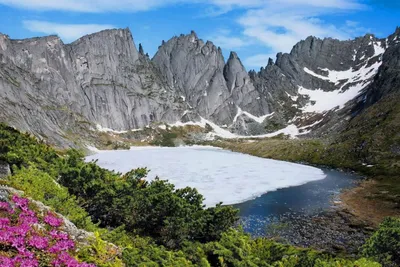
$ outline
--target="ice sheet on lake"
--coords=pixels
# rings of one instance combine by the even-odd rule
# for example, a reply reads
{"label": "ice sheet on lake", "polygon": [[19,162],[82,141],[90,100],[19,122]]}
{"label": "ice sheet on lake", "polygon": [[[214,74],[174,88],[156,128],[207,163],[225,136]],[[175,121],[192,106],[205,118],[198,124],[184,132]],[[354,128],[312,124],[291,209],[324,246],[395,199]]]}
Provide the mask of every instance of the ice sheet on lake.
{"label": "ice sheet on lake", "polygon": [[221,202],[228,204],[235,204],[243,202],[281,188],[301,185],[311,181],[320,180],[326,177],[323,171],[313,167],[285,162],[265,159],[227,151],[218,148],[194,146],[194,147],[163,148],[155,147],[135,147],[128,151],[107,151],[85,158],[89,161],[97,159],[99,166],[124,173],[139,167],[148,167],[151,171],[147,180],[151,180],[158,176],[162,179],[168,180],[178,188],[182,188],[187,186],[196,188],[206,198],[205,203],[209,207]]}

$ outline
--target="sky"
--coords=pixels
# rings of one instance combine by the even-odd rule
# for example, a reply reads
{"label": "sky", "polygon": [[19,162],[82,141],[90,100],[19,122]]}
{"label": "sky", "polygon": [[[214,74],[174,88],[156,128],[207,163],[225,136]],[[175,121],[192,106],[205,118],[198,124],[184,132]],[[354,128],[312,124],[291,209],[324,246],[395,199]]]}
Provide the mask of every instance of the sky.
{"label": "sky", "polygon": [[145,51],[153,56],[163,40],[167,41],[174,36],[189,33],[194,30],[201,39],[211,41],[222,48],[226,60],[231,51],[236,51],[247,69],[257,69],[267,65],[269,56],[274,59],[278,52],[289,52],[297,42],[311,35],[319,37],[330,37],[345,40],[371,33],[379,37],[386,37],[395,31],[396,26],[400,26],[400,0],[111,0],[0,0],[0,32],[14,39],[18,39],[56,34],[67,44],[84,35],[110,28],[130,28],[136,44],[142,43]]}

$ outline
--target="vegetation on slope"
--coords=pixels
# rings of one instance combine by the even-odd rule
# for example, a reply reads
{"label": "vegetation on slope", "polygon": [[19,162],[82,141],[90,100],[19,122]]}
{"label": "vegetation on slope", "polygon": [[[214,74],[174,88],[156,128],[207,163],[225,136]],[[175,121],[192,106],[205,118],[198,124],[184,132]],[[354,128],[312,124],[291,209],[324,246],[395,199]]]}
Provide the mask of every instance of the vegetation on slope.
{"label": "vegetation on slope", "polygon": [[[95,237],[77,256],[79,260],[102,266],[258,266],[381,266],[366,258],[355,261],[346,259],[332,258],[327,254],[280,244],[264,238],[252,239],[240,230],[233,227],[237,217],[237,211],[230,207],[217,206],[206,210],[202,205],[203,197],[194,189],[188,188],[177,190],[166,181],[156,180],[149,183],[144,179],[147,173],[147,169],[137,169],[123,175],[102,169],[94,163],[85,163],[80,152],[73,150],[64,153],[58,152],[29,136],[4,125],[0,125],[0,159],[12,165],[12,175],[2,183],[25,191],[27,196],[45,203],[81,227],[97,233]],[[369,245],[365,255],[381,260],[377,255],[385,253],[391,256],[390,260],[395,261],[398,256],[394,251],[380,245],[382,239],[376,237]],[[107,248],[107,241],[117,245],[121,253],[116,254]],[[1,253],[6,253],[5,247],[0,244]]]}

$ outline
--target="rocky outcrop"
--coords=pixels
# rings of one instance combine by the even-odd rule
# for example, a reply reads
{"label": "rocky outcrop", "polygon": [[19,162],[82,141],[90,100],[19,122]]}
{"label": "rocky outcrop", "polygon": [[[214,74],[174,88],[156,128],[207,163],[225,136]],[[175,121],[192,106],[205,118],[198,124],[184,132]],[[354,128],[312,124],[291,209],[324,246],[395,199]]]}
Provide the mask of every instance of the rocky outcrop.
{"label": "rocky outcrop", "polygon": [[3,179],[10,175],[11,173],[10,167],[8,163],[0,160],[0,179]]}
{"label": "rocky outcrop", "polygon": [[360,97],[360,101],[363,105],[364,108],[369,106],[375,103],[379,100],[386,95],[396,92],[400,92],[400,71],[399,73],[400,65],[400,28],[397,28],[396,32],[387,39],[387,50],[383,56],[382,65],[378,73],[375,77],[374,81],[365,93]]}

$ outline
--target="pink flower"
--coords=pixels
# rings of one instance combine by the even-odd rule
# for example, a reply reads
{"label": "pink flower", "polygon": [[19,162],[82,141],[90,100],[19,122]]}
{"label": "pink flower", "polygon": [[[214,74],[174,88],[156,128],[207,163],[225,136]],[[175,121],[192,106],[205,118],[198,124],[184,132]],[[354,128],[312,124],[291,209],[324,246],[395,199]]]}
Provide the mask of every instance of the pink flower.
{"label": "pink flower", "polygon": [[5,267],[14,267],[15,265],[15,261],[12,259],[7,257],[1,256],[0,257],[0,266]]}
{"label": "pink flower", "polygon": [[48,247],[48,238],[44,237],[37,236],[33,236],[28,242],[29,245],[38,249],[42,250]]}
{"label": "pink flower", "polygon": [[5,227],[10,225],[10,220],[7,218],[0,218],[0,229],[6,228]]}
{"label": "pink flower", "polygon": [[15,194],[12,198],[12,200],[16,205],[17,206],[22,210],[25,211],[29,210],[28,209],[29,200],[25,198],[20,197],[16,195]]}
{"label": "pink flower", "polygon": [[21,236],[26,236],[27,234],[31,229],[31,228],[27,223],[26,225],[25,223],[18,226],[7,227],[7,230],[14,234],[14,235]]}
{"label": "pink flower", "polygon": [[25,210],[27,211],[24,211],[20,214],[23,214],[25,216],[36,217],[36,215],[34,211],[30,210]]}
{"label": "pink flower", "polygon": [[19,249],[19,252],[22,257],[27,258],[33,259],[34,257],[34,253],[30,251],[25,248],[23,249]]}
{"label": "pink flower", "polygon": [[65,266],[72,267],[79,266],[79,262],[74,258],[72,256],[65,252],[61,252],[58,256],[57,259],[52,262],[53,265],[57,267]]}
{"label": "pink flower", "polygon": [[10,241],[11,236],[12,238],[12,233],[10,231],[6,230],[0,230],[0,243],[9,243]]}
{"label": "pink flower", "polygon": [[64,232],[58,231],[53,229],[53,230],[49,231],[51,232],[49,233],[52,238],[58,240],[68,240],[69,238],[68,239],[68,234]]}
{"label": "pink flower", "polygon": [[19,215],[19,222],[22,224],[32,225],[38,223],[38,219],[37,219],[36,215],[32,216],[24,212]]}
{"label": "pink flower", "polygon": [[26,217],[21,217],[23,218],[19,217],[22,219],[22,223],[25,224],[31,225],[36,224],[38,223],[38,219],[36,217],[32,217],[28,216]]}
{"label": "pink flower", "polygon": [[51,253],[57,253],[61,251],[66,251],[74,248],[75,245],[73,241],[71,240],[60,240],[48,250]]}
{"label": "pink flower", "polygon": [[4,210],[8,212],[9,213],[14,213],[14,211],[10,205],[9,203],[5,202],[0,202],[0,210]]}
{"label": "pink flower", "polygon": [[22,237],[11,237],[10,240],[11,241],[11,245],[15,248],[23,248],[24,246],[24,238]]}
{"label": "pink flower", "polygon": [[45,216],[44,221],[49,225],[54,227],[58,227],[62,225],[63,221],[62,219],[58,218],[53,215],[49,213],[48,213],[46,217]]}
{"label": "pink flower", "polygon": [[20,266],[27,267],[38,267],[39,265],[38,261],[35,259],[21,259],[20,262]]}

